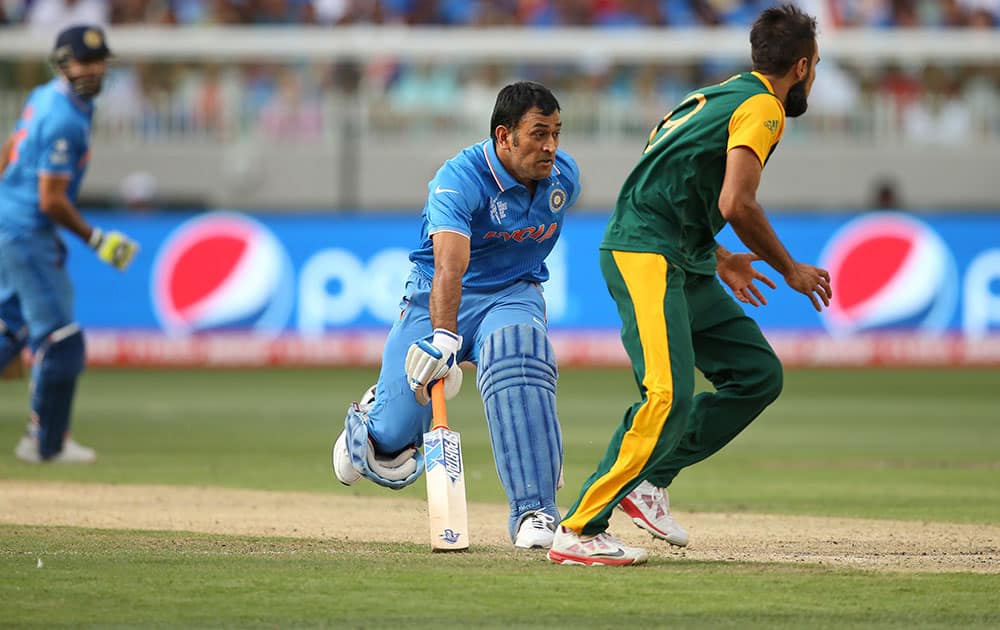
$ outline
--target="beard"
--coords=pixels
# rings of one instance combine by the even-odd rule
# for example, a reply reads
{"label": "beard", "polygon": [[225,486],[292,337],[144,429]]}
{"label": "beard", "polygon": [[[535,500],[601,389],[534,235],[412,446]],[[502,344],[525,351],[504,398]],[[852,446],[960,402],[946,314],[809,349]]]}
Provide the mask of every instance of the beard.
{"label": "beard", "polygon": [[786,97],[784,105],[786,116],[794,118],[802,115],[807,111],[808,105],[806,90],[806,83],[807,79],[804,79],[796,83],[790,88]]}
{"label": "beard", "polygon": [[103,81],[103,76],[90,76],[82,75],[74,77],[67,77],[72,88],[75,94],[81,98],[87,100],[93,99],[101,92]]}

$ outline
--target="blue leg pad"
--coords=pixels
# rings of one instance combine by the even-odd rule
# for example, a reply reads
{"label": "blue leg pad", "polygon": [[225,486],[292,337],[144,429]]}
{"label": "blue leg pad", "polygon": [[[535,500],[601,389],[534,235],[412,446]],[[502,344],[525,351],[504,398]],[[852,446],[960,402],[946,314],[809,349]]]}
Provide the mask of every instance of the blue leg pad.
{"label": "blue leg pad", "polygon": [[[375,455],[369,436],[367,425],[367,414],[353,404],[348,410],[345,420],[345,427],[347,435],[346,445],[353,465],[363,475],[379,485],[393,489],[401,489],[413,483],[424,470],[424,459],[420,449],[416,449],[413,455],[416,466],[412,471],[404,463],[407,458],[400,461],[396,458],[382,459]],[[406,474],[400,474],[401,469]]]}
{"label": "blue leg pad", "polygon": [[61,451],[65,434],[69,428],[72,406],[77,380],[85,365],[85,348],[83,334],[77,324],[70,324],[55,331],[46,337],[36,350],[32,378],[32,395],[31,400],[32,412],[37,418],[39,426],[39,450],[42,458],[49,458]]}
{"label": "blue leg pad", "polygon": [[532,511],[545,511],[559,522],[560,518],[555,499],[557,484],[562,464],[562,439],[556,411],[556,397],[557,367],[553,349],[544,331],[529,325],[519,324],[498,329],[485,340],[480,351],[478,384],[484,403],[498,475],[510,501],[509,533],[513,541],[521,516]]}

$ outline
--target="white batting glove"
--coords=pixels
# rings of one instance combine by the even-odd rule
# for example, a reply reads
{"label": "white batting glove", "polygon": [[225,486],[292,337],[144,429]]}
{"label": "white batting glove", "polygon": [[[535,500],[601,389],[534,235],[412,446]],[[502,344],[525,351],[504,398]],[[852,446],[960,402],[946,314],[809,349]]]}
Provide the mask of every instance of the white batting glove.
{"label": "white batting glove", "polygon": [[138,244],[120,232],[114,231],[106,233],[98,228],[93,228],[88,244],[96,253],[99,259],[113,266],[120,271],[124,271],[131,263],[139,248]]}
{"label": "white batting glove", "polygon": [[448,376],[453,366],[457,368],[457,353],[460,349],[462,344],[462,337],[445,329],[438,328],[434,330],[431,340],[421,339],[414,343],[409,347],[405,361],[405,372],[408,378],[410,387],[420,404],[426,404],[426,389],[432,382]]}

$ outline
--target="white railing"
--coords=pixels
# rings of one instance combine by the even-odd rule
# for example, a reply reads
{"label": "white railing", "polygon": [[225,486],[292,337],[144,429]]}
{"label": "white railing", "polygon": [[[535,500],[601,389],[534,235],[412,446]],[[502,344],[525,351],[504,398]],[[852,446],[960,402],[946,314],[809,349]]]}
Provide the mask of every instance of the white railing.
{"label": "white railing", "polygon": [[[710,59],[749,59],[748,31],[744,28],[677,29],[663,28],[617,29],[573,28],[547,29],[513,28],[367,27],[212,27],[178,28],[143,26],[139,27],[114,27],[109,33],[110,44],[118,58],[137,60],[298,61],[368,60],[382,55],[424,61],[576,62],[597,59],[610,62],[689,62]],[[821,56],[863,66],[884,64],[889,61],[908,63],[1000,62],[1000,32],[963,29],[898,29],[894,30],[848,29],[820,34]],[[52,34],[18,28],[0,29],[0,58],[35,59],[43,57],[51,48]]]}
{"label": "white railing", "polygon": [[[657,76],[658,68],[700,68],[690,88],[717,79],[718,68],[746,69],[749,56],[746,29],[640,29],[632,31],[584,29],[315,28],[112,28],[108,35],[117,66],[98,108],[94,134],[98,150],[87,189],[108,195],[131,168],[155,172],[163,195],[196,196],[210,204],[262,208],[293,206],[357,208],[410,207],[410,191],[421,189],[430,174],[459,147],[484,137],[497,88],[509,79],[544,75],[563,105],[564,138],[590,177],[582,204],[606,209],[651,125],[678,100],[686,87],[675,81],[617,91],[606,86],[619,64]],[[992,174],[1000,154],[1000,86],[988,84],[1000,65],[1000,34],[996,31],[893,30],[821,33],[822,79],[840,67],[855,93],[850,100],[825,99],[818,79],[807,116],[789,122],[782,149],[771,167],[790,185],[769,191],[768,201],[791,207],[859,207],[872,179],[887,174],[897,179],[916,204],[991,207],[997,200]],[[884,90],[863,88],[863,78],[878,77],[889,67],[979,67],[979,89],[959,96],[955,110],[940,106],[954,88],[922,82],[913,107],[904,107]],[[402,99],[384,69],[394,66],[430,65],[432,73],[451,72],[458,77],[444,98],[424,98],[419,89]],[[0,29],[0,62],[41,63],[50,48],[51,35],[16,29]],[[299,93],[272,87],[265,97],[254,91],[244,69],[262,61],[272,65],[274,83],[288,73],[301,83]],[[326,71],[343,62],[353,62],[360,79],[345,90],[310,81],[316,68]],[[0,135],[17,120],[28,85],[0,94]],[[197,95],[221,74],[212,116],[206,117]],[[149,73],[180,73],[174,82],[153,81],[152,91],[141,86],[142,66]],[[379,173],[393,172],[394,186],[386,186]],[[838,175],[816,181],[815,169]]]}
{"label": "white railing", "polygon": [[[198,111],[196,102],[161,97],[134,103],[127,107],[99,101],[93,135],[101,141],[126,144],[147,143],[227,143],[249,138],[277,138],[299,144],[326,143],[339,136],[346,124],[357,124],[361,137],[374,141],[432,136],[439,140],[487,135],[487,117],[459,92],[453,110],[431,111],[396,110],[381,94],[363,92],[356,103],[349,104],[343,94],[325,93],[305,111],[292,106],[272,105],[265,108],[250,107],[238,92],[221,103],[216,116],[208,119]],[[845,113],[814,112],[789,124],[785,143],[826,141],[856,145],[1000,144],[1000,97],[966,109],[954,137],[920,137],[917,121],[890,97],[878,96]],[[567,137],[587,138],[599,141],[641,140],[658,117],[671,105],[661,100],[622,101],[618,99],[570,90],[559,93]],[[21,111],[27,91],[0,91],[0,129],[11,129]],[[915,104],[928,112],[942,112],[940,97],[928,97]],[[345,114],[347,107],[359,106],[360,114],[355,121]],[[288,124],[274,123],[280,119]]]}

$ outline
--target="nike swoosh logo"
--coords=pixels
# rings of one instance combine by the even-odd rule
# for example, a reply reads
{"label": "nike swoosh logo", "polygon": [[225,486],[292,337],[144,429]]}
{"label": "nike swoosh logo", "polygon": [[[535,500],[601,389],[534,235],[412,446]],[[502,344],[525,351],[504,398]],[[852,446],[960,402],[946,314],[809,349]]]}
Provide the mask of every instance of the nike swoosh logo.
{"label": "nike swoosh logo", "polygon": [[604,553],[598,554],[599,557],[603,557],[614,558],[622,557],[625,555],[623,550],[619,549],[612,553]]}
{"label": "nike swoosh logo", "polygon": [[458,194],[460,192],[457,190],[443,188],[439,185],[438,185],[435,190],[435,194],[448,193],[454,193]]}

